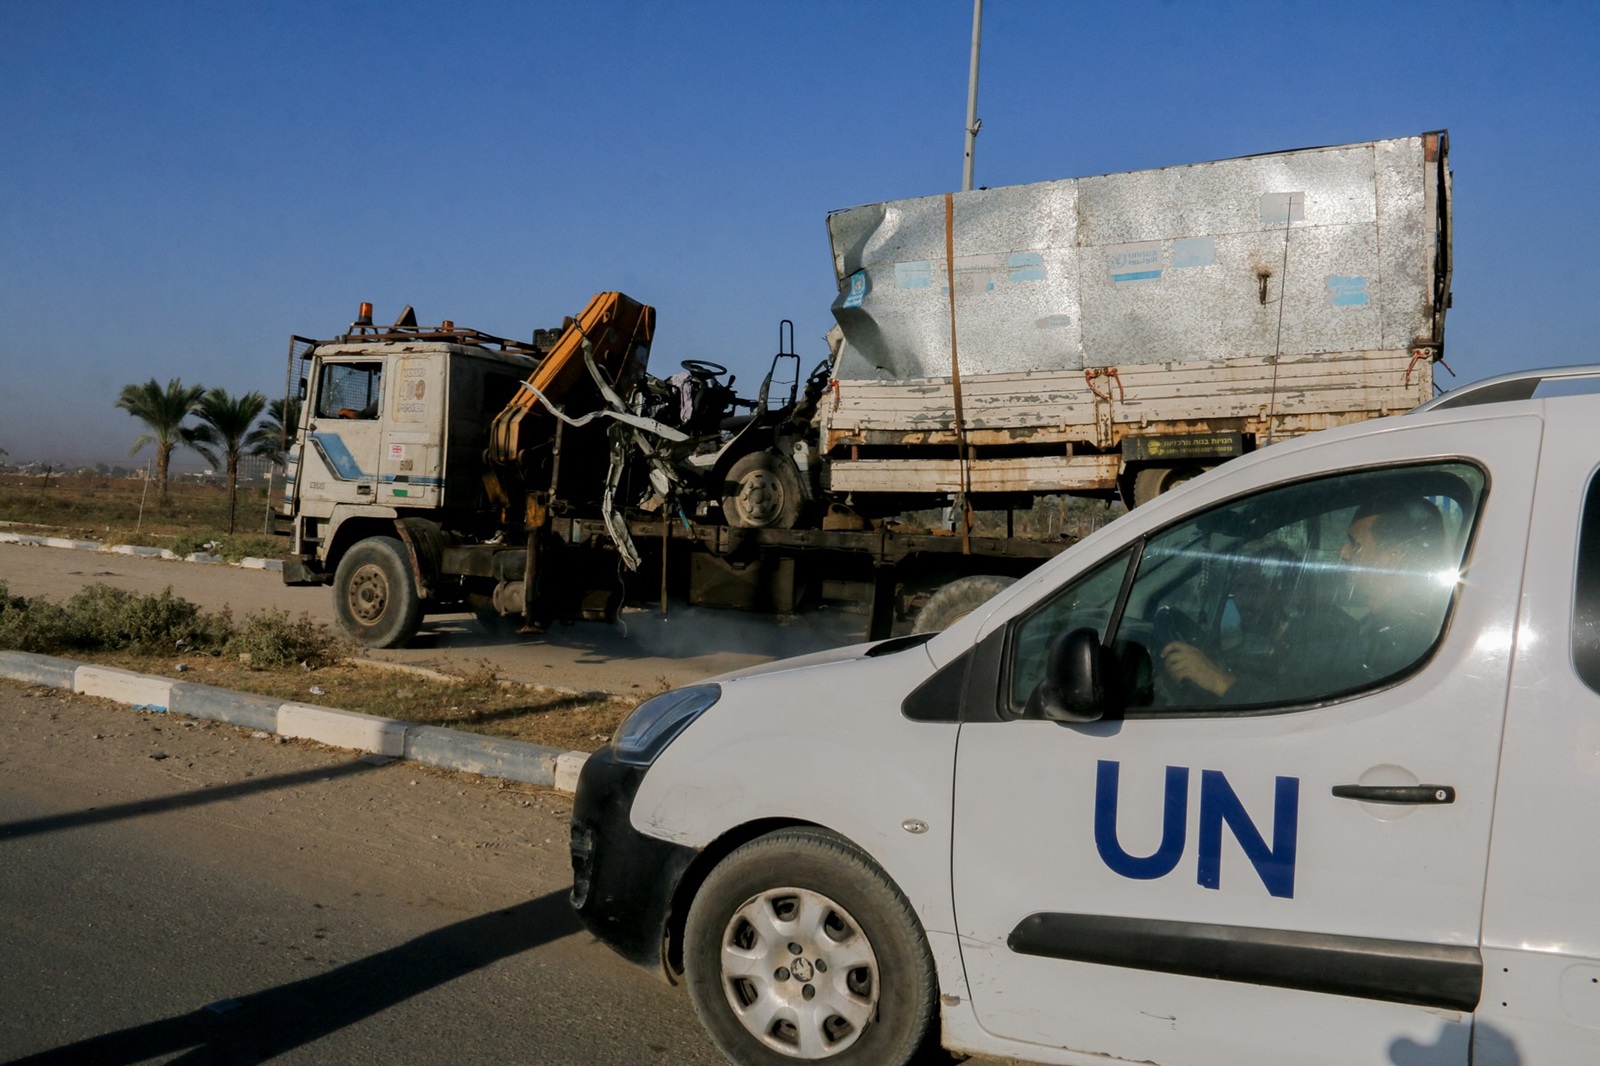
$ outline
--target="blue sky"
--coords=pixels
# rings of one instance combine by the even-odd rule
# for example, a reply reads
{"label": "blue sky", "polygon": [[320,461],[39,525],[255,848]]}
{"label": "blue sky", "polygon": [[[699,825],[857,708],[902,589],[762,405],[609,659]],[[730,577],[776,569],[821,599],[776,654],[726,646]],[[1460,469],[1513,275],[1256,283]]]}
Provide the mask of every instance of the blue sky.
{"label": "blue sky", "polygon": [[[834,290],[824,218],[830,209],[959,189],[972,9],[969,0],[457,3],[0,0],[0,445],[12,459],[123,462],[140,426],[112,406],[121,385],[154,377],[282,395],[288,336],[341,333],[363,299],[387,322],[408,302],[426,323],[443,319],[518,338],[576,312],[594,291],[619,288],[659,309],[652,367],[664,373],[686,357],[727,363],[752,389],[775,349],[780,318],[792,318],[805,364],[821,358]],[[1456,195],[1455,278],[1445,357],[1462,381],[1528,366],[1600,361],[1591,310],[1600,280],[1595,175],[1600,172],[1600,3],[1090,3],[990,0],[985,5],[976,182],[995,186],[1450,129]]]}

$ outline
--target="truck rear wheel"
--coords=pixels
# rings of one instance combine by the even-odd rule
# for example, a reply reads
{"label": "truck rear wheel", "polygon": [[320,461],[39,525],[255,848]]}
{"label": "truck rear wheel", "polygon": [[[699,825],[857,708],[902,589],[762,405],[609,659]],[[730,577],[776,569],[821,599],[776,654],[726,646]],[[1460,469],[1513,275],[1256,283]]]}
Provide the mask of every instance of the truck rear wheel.
{"label": "truck rear wheel", "polygon": [[788,529],[794,527],[801,512],[803,501],[799,477],[792,464],[783,457],[768,451],[758,451],[744,456],[733,465],[726,478],[727,492],[722,501],[724,516],[728,525],[744,528],[765,528]]}
{"label": "truck rear wheel", "polygon": [[1206,468],[1197,466],[1183,467],[1147,467],[1138,471],[1135,476],[1133,491],[1133,506],[1141,506],[1153,500],[1160,495],[1205,472]]}
{"label": "truck rear wheel", "polygon": [[1004,589],[1015,583],[1016,578],[997,575],[972,575],[956,579],[935,591],[916,614],[913,623],[913,633],[941,632]]}
{"label": "truck rear wheel", "polygon": [[379,648],[402,646],[418,631],[421,619],[421,601],[404,545],[397,538],[373,537],[358,542],[345,555],[336,569],[333,588],[335,613],[341,628],[363,646]]}

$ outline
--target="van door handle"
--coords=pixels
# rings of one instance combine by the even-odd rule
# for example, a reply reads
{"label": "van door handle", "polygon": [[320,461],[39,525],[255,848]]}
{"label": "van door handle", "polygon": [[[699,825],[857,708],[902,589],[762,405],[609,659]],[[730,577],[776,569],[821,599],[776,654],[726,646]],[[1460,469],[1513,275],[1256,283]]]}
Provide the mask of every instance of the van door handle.
{"label": "van door handle", "polygon": [[1369,802],[1395,804],[1450,804],[1456,800],[1456,791],[1452,786],[1427,784],[1408,786],[1367,786],[1355,784],[1333,786],[1332,793],[1335,797]]}

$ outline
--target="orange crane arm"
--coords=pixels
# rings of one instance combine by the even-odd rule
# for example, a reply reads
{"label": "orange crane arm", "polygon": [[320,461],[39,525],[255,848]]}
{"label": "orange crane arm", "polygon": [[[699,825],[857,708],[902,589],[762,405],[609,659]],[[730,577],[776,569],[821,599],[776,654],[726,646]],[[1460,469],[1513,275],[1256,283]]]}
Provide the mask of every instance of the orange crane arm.
{"label": "orange crane arm", "polygon": [[486,456],[489,468],[485,481],[491,497],[503,507],[510,507],[513,487],[522,488],[522,467],[530,447],[547,442],[553,434],[556,420],[540,403],[539,397],[570,407],[574,400],[592,397],[589,408],[599,408],[605,403],[585,364],[585,350],[616,390],[625,394],[628,384],[644,372],[655,325],[655,310],[617,291],[596,294],[576,319],[569,320],[559,340],[528,377],[527,383],[493,420]]}

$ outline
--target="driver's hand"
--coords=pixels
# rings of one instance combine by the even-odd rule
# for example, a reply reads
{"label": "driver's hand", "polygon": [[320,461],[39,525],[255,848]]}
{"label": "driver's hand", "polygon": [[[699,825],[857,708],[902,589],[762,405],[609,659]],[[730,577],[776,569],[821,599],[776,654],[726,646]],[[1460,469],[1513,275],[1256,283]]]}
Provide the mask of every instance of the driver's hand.
{"label": "driver's hand", "polygon": [[1171,642],[1161,650],[1162,668],[1175,681],[1187,681],[1215,696],[1223,696],[1237,680],[1235,675],[1221,667],[1193,645],[1180,642]]}

